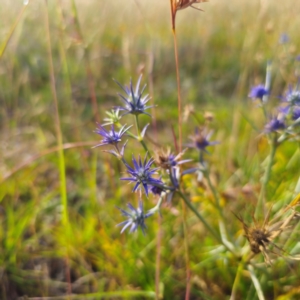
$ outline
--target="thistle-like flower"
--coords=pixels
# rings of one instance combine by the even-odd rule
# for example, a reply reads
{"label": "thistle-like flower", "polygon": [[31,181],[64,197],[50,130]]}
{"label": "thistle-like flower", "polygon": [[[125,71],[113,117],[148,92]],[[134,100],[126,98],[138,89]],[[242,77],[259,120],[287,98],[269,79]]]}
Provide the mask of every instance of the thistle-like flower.
{"label": "thistle-like flower", "polygon": [[[257,221],[254,216],[252,216],[254,224],[254,226],[248,226],[244,221],[241,216],[235,215],[243,225],[244,232],[247,239],[249,243],[251,251],[254,255],[262,253],[267,264],[271,264],[270,258],[268,254],[270,252],[274,254],[280,255],[280,253],[284,251],[280,247],[276,246],[273,242],[275,238],[279,236],[285,229],[287,229],[289,224],[296,215],[295,211],[287,217],[282,221],[276,221],[276,219],[269,221],[271,209],[270,208],[262,224]],[[273,246],[279,251],[275,252],[269,249],[269,248]]]}
{"label": "thistle-like flower", "polygon": [[141,74],[136,85],[135,90],[134,89],[132,83],[132,79],[130,82],[130,86],[122,86],[117,80],[116,82],[123,90],[126,94],[126,96],[119,94],[121,98],[125,105],[124,107],[117,107],[117,109],[121,110],[126,112],[122,115],[130,114],[137,115],[141,114],[145,114],[150,116],[151,115],[147,113],[144,111],[154,106],[148,106],[146,105],[150,98],[148,94],[146,96],[142,96],[143,93],[145,89],[146,85],[145,84],[141,91],[140,90],[139,92],[142,75]]}
{"label": "thistle-like flower", "polygon": [[197,150],[207,152],[206,147],[218,144],[219,143],[218,141],[214,141],[210,142],[210,138],[213,133],[212,131],[207,132],[206,128],[197,128],[195,129],[195,133],[192,137],[191,135],[190,138],[192,141],[192,143],[187,144],[187,147],[199,149]]}
{"label": "thistle-like flower", "polygon": [[127,220],[123,221],[116,226],[123,226],[121,233],[123,233],[130,225],[130,233],[134,232],[135,231],[140,227],[144,235],[146,227],[145,223],[145,219],[149,217],[154,214],[154,211],[150,211],[146,213],[144,213],[143,208],[143,204],[141,200],[139,200],[139,205],[137,209],[136,209],[129,203],[127,204],[130,211],[126,211],[120,208],[118,208],[121,212],[123,216],[127,217]]}
{"label": "thistle-like flower", "polygon": [[121,180],[125,180],[129,181],[134,182],[136,183],[133,189],[133,193],[134,192],[138,189],[140,185],[142,185],[144,189],[147,196],[149,192],[149,188],[156,186],[162,188],[163,188],[163,183],[161,179],[157,179],[152,177],[157,172],[155,171],[159,168],[155,168],[151,169],[151,165],[152,165],[154,161],[152,158],[147,161],[147,153],[146,155],[143,163],[140,156],[139,157],[138,162],[134,157],[132,158],[133,164],[133,168],[130,166],[125,162],[125,165],[127,169],[127,171],[132,177],[125,178],[121,178]]}
{"label": "thistle-like flower", "polygon": [[252,87],[252,88],[248,96],[253,99],[258,99],[262,101],[262,100],[264,96],[269,94],[269,91],[263,86],[265,85],[259,85]]}
{"label": "thistle-like flower", "polygon": [[278,116],[272,117],[270,121],[265,125],[265,131],[266,133],[275,132],[286,127],[284,120],[284,114],[279,114]]}
{"label": "thistle-like flower", "polygon": [[288,34],[286,33],[282,33],[279,38],[279,44],[286,44],[290,42],[290,38]]}
{"label": "thistle-like flower", "polygon": [[175,166],[180,165],[184,163],[189,162],[192,160],[190,159],[184,160],[180,160],[183,155],[185,151],[185,150],[180,153],[176,156],[173,153],[172,155],[171,151],[169,147],[166,151],[162,150],[156,152],[155,159],[156,165],[163,169],[169,170],[170,169]]}
{"label": "thistle-like flower", "polygon": [[292,89],[292,87],[290,86],[288,91],[283,99],[283,101],[288,103],[290,107],[291,106],[300,106],[300,90],[296,89]]}
{"label": "thistle-like flower", "polygon": [[300,106],[295,106],[294,108],[293,106],[292,115],[292,120],[296,120],[300,118]]}
{"label": "thistle-like flower", "polygon": [[126,132],[128,129],[132,127],[133,126],[128,126],[126,129],[126,125],[122,126],[120,130],[115,132],[114,125],[111,125],[111,130],[106,130],[102,125],[98,124],[98,127],[95,132],[103,137],[103,139],[100,144],[98,144],[92,148],[95,148],[100,146],[109,145],[116,145],[120,142],[122,137]]}

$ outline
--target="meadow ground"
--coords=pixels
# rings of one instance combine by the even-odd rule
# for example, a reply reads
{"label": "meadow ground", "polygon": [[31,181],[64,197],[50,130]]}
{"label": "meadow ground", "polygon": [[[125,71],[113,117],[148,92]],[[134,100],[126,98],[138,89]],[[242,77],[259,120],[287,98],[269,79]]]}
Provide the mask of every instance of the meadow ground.
{"label": "meadow ground", "polygon": [[[295,125],[270,132],[263,128],[289,89],[298,94],[300,41],[298,37],[300,2],[292,0],[230,1],[215,0],[199,5],[205,12],[190,7],[177,12],[176,27],[183,113],[182,133],[183,147],[190,142],[196,126],[207,126],[214,132],[211,140],[220,142],[205,153],[205,166],[209,166],[209,171],[197,171],[183,177],[180,190],[176,190],[171,201],[163,200],[160,212],[146,220],[147,229],[145,236],[140,229],[131,234],[115,225],[125,220],[117,207],[125,209],[128,202],[137,205],[140,192],[132,193],[133,185],[119,179],[127,176],[123,163],[112,155],[101,151],[111,147],[93,148],[103,139],[93,131],[108,116],[105,112],[122,103],[117,93],[122,92],[113,79],[123,84],[136,83],[140,74],[155,107],[148,110],[152,118],[142,114],[139,118],[142,127],[151,122],[144,139],[152,157],[159,147],[170,147],[175,154],[178,141],[178,119],[176,70],[169,0],[112,0],[26,1],[25,5],[20,1],[0,0],[0,279],[0,299],[191,299],[300,299],[299,242],[297,196],[300,192],[300,167],[299,128]],[[265,81],[268,62],[271,83],[268,103],[264,104],[265,116],[259,102],[248,98],[250,88]],[[144,157],[146,152],[140,143],[129,137],[123,158],[130,163],[132,155]],[[253,242],[253,229],[261,229],[266,236],[262,243],[258,242],[259,250],[253,258],[246,237]],[[193,168],[200,155],[189,148],[181,159],[194,159],[183,168]],[[143,196],[145,211],[157,205],[157,196]],[[258,213],[262,202],[275,224],[271,225]],[[180,197],[182,191],[201,216],[194,213]],[[129,115],[122,118],[122,124],[135,124]],[[270,235],[280,230],[276,238]],[[296,98],[294,106],[300,105]]]}

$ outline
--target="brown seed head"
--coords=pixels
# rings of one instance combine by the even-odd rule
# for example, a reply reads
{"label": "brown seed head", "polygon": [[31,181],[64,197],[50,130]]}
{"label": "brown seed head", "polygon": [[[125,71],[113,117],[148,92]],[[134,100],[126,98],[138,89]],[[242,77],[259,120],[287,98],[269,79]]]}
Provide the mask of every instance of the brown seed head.
{"label": "brown seed head", "polygon": [[163,169],[169,170],[170,169],[175,165],[179,163],[180,164],[179,160],[180,160],[183,155],[185,151],[185,150],[180,153],[176,156],[172,154],[170,148],[165,149],[167,150],[161,149],[155,152],[155,161],[157,165]]}
{"label": "brown seed head", "polygon": [[208,2],[208,0],[170,0],[171,5],[172,23],[172,27],[174,31],[175,29],[175,21],[176,13],[179,9],[180,10],[184,9],[188,7],[191,7],[195,9],[203,11],[201,9],[194,6],[192,5],[197,4],[204,2]]}
{"label": "brown seed head", "polygon": [[212,122],[214,118],[214,114],[210,112],[205,112],[204,115],[204,117],[207,122]]}
{"label": "brown seed head", "polygon": [[185,106],[184,109],[183,115],[183,119],[185,122],[188,121],[189,117],[195,113],[195,110],[194,105],[190,104],[189,104]]}
{"label": "brown seed head", "polygon": [[201,9],[193,7],[193,3],[194,4],[205,2],[208,2],[208,0],[179,0],[175,1],[176,3],[176,9],[179,10],[184,9],[188,7],[192,7],[196,9],[201,10]]}
{"label": "brown seed head", "polygon": [[[234,215],[242,222],[245,234],[245,235],[250,245],[251,251],[255,254],[263,253],[264,258],[266,263],[270,265],[271,263],[268,253],[272,253],[278,256],[282,256],[282,252],[286,252],[275,244],[273,242],[281,233],[291,227],[289,224],[297,216],[297,212],[294,209],[287,217],[284,211],[271,220],[269,221],[272,206],[268,212],[262,224],[258,223],[254,216],[252,216],[254,224],[250,228],[240,216]],[[271,245],[273,249],[269,249]],[[281,218],[283,220],[277,220]],[[276,249],[276,251],[273,250]]]}
{"label": "brown seed head", "polygon": [[271,233],[269,232],[264,228],[248,228],[247,232],[245,229],[245,235],[249,242],[251,250],[253,253],[257,254],[261,252],[266,250],[266,248],[270,242]]}

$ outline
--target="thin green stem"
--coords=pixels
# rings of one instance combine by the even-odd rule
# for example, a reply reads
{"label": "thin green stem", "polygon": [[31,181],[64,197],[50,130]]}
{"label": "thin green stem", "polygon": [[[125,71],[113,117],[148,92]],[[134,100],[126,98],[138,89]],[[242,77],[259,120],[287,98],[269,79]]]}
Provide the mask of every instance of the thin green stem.
{"label": "thin green stem", "polygon": [[254,269],[252,265],[248,265],[247,268],[250,273],[250,276],[251,278],[256,291],[258,299],[261,300],[265,300],[265,298],[263,294],[262,288],[258,279],[254,271]]}
{"label": "thin green stem", "polygon": [[49,73],[51,84],[51,88],[53,99],[55,110],[55,126],[57,138],[58,148],[59,169],[60,179],[60,185],[61,201],[63,210],[62,215],[62,222],[64,226],[68,226],[68,211],[67,194],[66,183],[65,166],[65,162],[63,146],[63,140],[59,112],[58,101],[56,89],[56,81],[55,77],[53,61],[51,49],[52,49],[51,43],[50,30],[49,17],[49,13],[47,7],[47,1],[45,1],[46,10],[45,17],[46,32],[47,36],[48,44],[47,51],[48,49]]}
{"label": "thin green stem", "polygon": [[235,253],[233,245],[229,242],[228,241],[224,241],[208,223],[205,219],[198,211],[189,200],[186,196],[187,195],[183,194],[180,190],[177,192],[184,201],[189,208],[198,218],[218,242],[222,244],[225,248],[235,256],[237,256],[237,254]]}
{"label": "thin green stem", "polygon": [[189,208],[198,218],[218,242],[222,244],[230,251],[232,250],[230,249],[229,249],[227,245],[225,245],[220,237],[215,231],[208,223],[205,219],[198,211],[189,200],[181,191],[177,191],[177,192]]}
{"label": "thin green stem", "polygon": [[156,253],[155,272],[155,299],[157,300],[162,299],[162,297],[160,289],[160,270],[161,252],[162,232],[161,221],[162,223],[162,218],[160,214],[158,214],[157,219],[158,225],[157,236]]}
{"label": "thin green stem", "polygon": [[160,196],[159,200],[156,205],[156,206],[149,210],[149,212],[156,213],[154,212],[159,212],[160,210],[161,205],[163,200],[163,196]]}
{"label": "thin green stem", "polygon": [[266,108],[264,103],[262,103],[261,108],[262,106],[263,114],[264,115],[266,122],[268,119],[268,117]]}
{"label": "thin green stem", "polygon": [[213,194],[213,198],[214,197],[217,208],[221,217],[223,218],[223,214],[220,204],[220,200],[217,192],[211,181],[209,174],[209,171],[207,170],[206,169],[203,173],[203,174],[207,181],[210,189]]}
{"label": "thin green stem", "polygon": [[190,280],[191,276],[190,261],[189,252],[188,237],[188,233],[186,215],[186,206],[184,202],[182,202],[182,214],[183,226],[184,242],[184,246],[185,252],[184,250],[185,255],[186,271],[186,287],[185,300],[188,300],[190,295],[190,289],[191,285]]}
{"label": "thin green stem", "polygon": [[227,231],[225,223],[224,216],[220,203],[220,199],[218,193],[216,189],[212,183],[209,174],[209,169],[205,169],[203,172],[204,176],[206,179],[208,183],[210,189],[213,194],[214,200],[215,200],[215,204],[217,208],[221,218],[219,221],[219,228],[221,237],[223,244],[224,244],[233,251],[234,249],[234,247],[232,243],[228,241],[227,235]]}
{"label": "thin green stem", "polygon": [[[45,0],[45,10],[46,8],[45,17],[45,22],[48,46],[47,48],[48,52],[50,82],[53,99],[55,110],[55,125],[58,147],[59,172],[60,176],[60,189],[62,209],[62,225],[68,232],[72,228],[69,226],[68,207],[67,192],[66,183],[65,164],[65,160],[63,146],[63,139],[61,127],[57,94],[56,89],[56,82],[54,68],[52,53],[52,50],[50,31],[49,12],[47,2],[47,0]],[[68,255],[68,249],[66,249],[66,267],[65,269],[66,273],[66,277],[68,285],[67,294],[67,298],[72,292],[71,287],[70,271]]]}
{"label": "thin green stem", "polygon": [[276,150],[277,140],[277,136],[275,133],[273,136],[269,138],[270,144],[270,153],[268,157],[268,161],[262,181],[262,184],[258,201],[256,208],[255,215],[256,219],[257,218],[262,215],[264,216],[265,214],[265,208],[266,194],[267,186],[271,176],[272,164],[273,166]]}
{"label": "thin green stem", "polygon": [[245,260],[244,262],[245,257],[244,255],[238,266],[234,282],[232,288],[232,290],[230,300],[236,300],[236,296],[237,292],[239,286],[242,273],[243,269],[244,271]]}
{"label": "thin green stem", "polygon": [[26,8],[28,7],[29,1],[28,2],[28,3],[22,7],[22,8],[16,20],[13,24],[8,33],[8,34],[5,39],[0,46],[0,61],[7,47],[9,42],[13,35],[17,26],[21,20],[23,14]]}
{"label": "thin green stem", "polygon": [[96,121],[99,122],[100,118],[98,108],[97,99],[95,89],[95,82],[91,67],[90,60],[90,56],[89,49],[87,45],[85,45],[84,39],[81,28],[79,20],[77,8],[75,2],[75,0],[71,0],[72,6],[72,12],[74,19],[76,28],[78,35],[82,42],[84,46],[83,48],[84,52],[85,65],[88,81],[89,90],[92,102],[93,111],[94,115]]}
{"label": "thin green stem", "polygon": [[141,144],[146,152],[149,152],[148,148],[145,142],[144,141],[143,136],[141,136],[141,132],[139,124],[138,115],[135,115],[135,124],[137,132],[137,137],[133,135],[133,137],[138,139],[138,140]]}
{"label": "thin green stem", "polygon": [[135,124],[137,132],[137,137],[140,138],[140,131],[139,124],[138,115],[134,115],[135,119],[134,117],[135,123]]}

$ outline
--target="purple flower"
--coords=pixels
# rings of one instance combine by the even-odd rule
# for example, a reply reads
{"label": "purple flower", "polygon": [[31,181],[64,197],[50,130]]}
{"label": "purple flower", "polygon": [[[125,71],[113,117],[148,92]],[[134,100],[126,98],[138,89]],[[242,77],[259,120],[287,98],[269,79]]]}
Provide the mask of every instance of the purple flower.
{"label": "purple flower", "polygon": [[192,143],[187,144],[187,147],[194,148],[195,148],[201,151],[207,152],[206,149],[206,147],[218,144],[220,142],[216,141],[210,142],[210,138],[213,132],[212,131],[206,132],[208,131],[204,128],[205,129],[200,129],[196,128],[195,130],[195,134],[189,138],[192,140]]}
{"label": "purple flower", "polygon": [[152,186],[150,189],[151,192],[155,195],[161,195],[162,192],[164,192],[164,188],[159,186]]}
{"label": "purple flower", "polygon": [[180,173],[180,168],[176,167],[172,168],[172,169],[170,173],[170,179],[172,183],[174,190],[179,189]]}
{"label": "purple flower", "polygon": [[262,85],[258,85],[256,86],[251,88],[251,90],[248,96],[253,99],[258,99],[262,100],[264,96],[269,94],[269,91]]}
{"label": "purple flower", "polygon": [[290,111],[290,106],[288,105],[284,105],[286,106],[279,106],[277,109],[279,112],[280,113],[285,116],[286,116],[288,115]]}
{"label": "purple flower", "polygon": [[122,115],[131,114],[137,115],[141,114],[145,114],[150,116],[150,114],[146,113],[145,110],[152,107],[153,106],[148,106],[146,105],[147,103],[150,99],[149,95],[142,97],[142,95],[146,86],[145,84],[141,91],[139,91],[142,75],[141,75],[138,80],[135,90],[133,89],[132,80],[130,80],[130,86],[122,86],[119,82],[115,80],[117,84],[121,87],[126,94],[126,96],[119,94],[121,98],[125,105],[124,107],[116,107],[120,110],[122,110],[126,112]]}
{"label": "purple flower", "polygon": [[272,132],[282,129],[286,128],[285,127],[284,119],[278,116],[275,117],[274,117],[266,124],[265,128],[265,132],[269,133]]}
{"label": "purple flower", "polygon": [[150,211],[149,212],[145,214],[143,210],[143,204],[141,200],[139,200],[139,205],[137,209],[136,209],[129,203],[127,204],[130,210],[131,211],[126,211],[120,208],[118,208],[121,212],[123,216],[127,217],[127,220],[123,221],[116,226],[123,226],[121,233],[123,233],[130,225],[130,233],[131,233],[135,231],[140,227],[144,235],[146,227],[145,223],[145,219],[149,217],[155,213]]}
{"label": "purple flower", "polygon": [[172,154],[170,149],[169,147],[166,151],[164,150],[160,150],[155,153],[155,159],[156,165],[163,169],[169,170],[170,169],[178,165],[180,165],[191,161],[191,159],[181,160],[180,160],[183,155],[185,151],[185,150],[180,153],[177,155]]}
{"label": "purple flower", "polygon": [[299,119],[300,117],[300,106],[296,106],[293,108],[292,115],[292,119],[295,120]]}
{"label": "purple flower", "polygon": [[111,130],[109,131],[105,129],[102,125],[98,124],[98,127],[95,132],[103,137],[103,139],[100,144],[97,145],[92,148],[111,144],[112,145],[116,145],[120,142],[122,137],[131,126],[130,126],[126,128],[126,125],[122,126],[118,133],[116,130],[115,132],[114,127],[114,125],[111,126]]}
{"label": "purple flower", "polygon": [[279,42],[280,44],[284,44],[289,43],[290,39],[289,35],[287,33],[283,33],[280,35]]}
{"label": "purple flower", "polygon": [[300,91],[298,89],[294,89],[294,91],[291,86],[290,86],[284,98],[283,99],[284,102],[288,102],[289,104],[289,105],[293,106],[295,105],[300,106]]}
{"label": "purple flower", "polygon": [[157,186],[163,188],[163,183],[160,179],[156,179],[152,177],[156,172],[157,168],[151,169],[151,165],[152,165],[154,161],[152,158],[147,161],[147,153],[146,155],[143,163],[140,156],[138,162],[134,157],[132,158],[133,164],[133,168],[130,166],[125,162],[125,165],[127,169],[127,171],[132,177],[125,178],[121,178],[121,180],[125,180],[133,182],[137,182],[136,183],[133,189],[133,192],[137,190],[138,189],[140,185],[142,185],[144,189],[147,196],[148,196],[149,191],[149,187]]}

